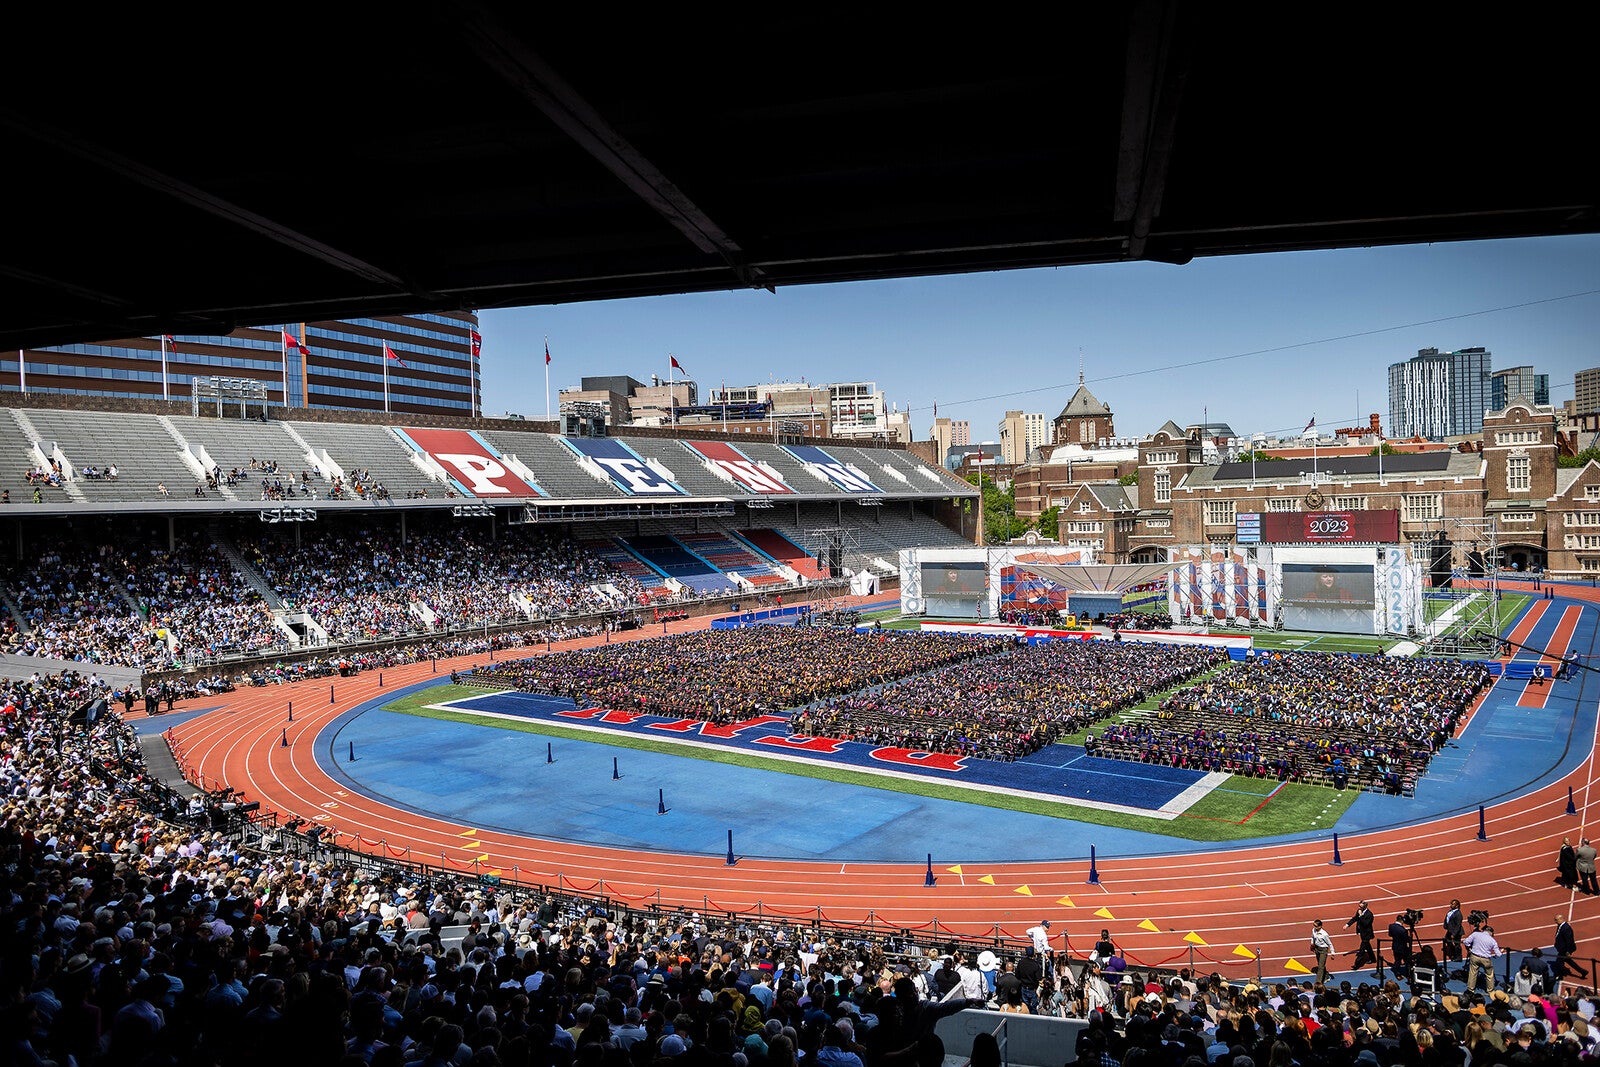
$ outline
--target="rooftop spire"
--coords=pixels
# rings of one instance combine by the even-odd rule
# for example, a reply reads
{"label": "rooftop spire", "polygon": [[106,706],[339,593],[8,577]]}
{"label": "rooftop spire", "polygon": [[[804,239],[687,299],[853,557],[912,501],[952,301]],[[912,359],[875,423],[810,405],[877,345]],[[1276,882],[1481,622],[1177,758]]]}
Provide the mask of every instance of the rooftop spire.
{"label": "rooftop spire", "polygon": [[1080,366],[1078,378],[1078,383],[1080,387],[1084,385],[1085,378],[1084,369],[1084,359],[1082,347],[1080,345],[1079,357],[1080,355]]}

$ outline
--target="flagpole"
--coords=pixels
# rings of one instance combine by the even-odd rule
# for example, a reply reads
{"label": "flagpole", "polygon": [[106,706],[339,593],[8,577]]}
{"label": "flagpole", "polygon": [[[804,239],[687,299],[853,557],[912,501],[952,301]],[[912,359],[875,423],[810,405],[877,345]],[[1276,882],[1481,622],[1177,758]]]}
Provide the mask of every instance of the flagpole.
{"label": "flagpole", "polygon": [[675,379],[675,358],[669,351],[669,400],[670,406],[669,425],[676,426]]}
{"label": "flagpole", "polygon": [[390,402],[389,369],[388,365],[389,361],[387,353],[384,349],[384,343],[380,341],[380,360],[383,370],[384,408],[385,414],[391,411]]}
{"label": "flagpole", "polygon": [[725,435],[727,432],[727,410],[726,387],[725,377],[722,381],[722,430]]}
{"label": "flagpole", "polygon": [[548,337],[546,334],[545,341],[545,357],[544,374],[545,378],[544,387],[544,391],[546,402],[547,422],[551,421],[552,417],[551,408],[549,382],[549,367],[550,363],[549,352]]}
{"label": "flagpole", "polygon": [[25,350],[21,348],[18,349],[19,363],[19,391],[25,395],[27,391],[26,384]]}
{"label": "flagpole", "polygon": [[163,396],[164,400],[170,400],[170,392],[168,370],[167,342],[165,333],[160,338],[161,344],[162,378],[163,384]]}
{"label": "flagpole", "polygon": [[280,341],[282,353],[282,402],[285,409],[289,407],[288,385],[289,377],[288,373],[287,356],[289,333],[287,323],[282,331]]}

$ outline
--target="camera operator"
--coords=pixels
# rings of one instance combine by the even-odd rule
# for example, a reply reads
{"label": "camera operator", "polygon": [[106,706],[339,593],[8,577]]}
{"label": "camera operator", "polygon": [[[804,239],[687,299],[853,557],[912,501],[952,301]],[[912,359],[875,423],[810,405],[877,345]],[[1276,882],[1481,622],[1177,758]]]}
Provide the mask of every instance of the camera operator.
{"label": "camera operator", "polygon": [[1387,931],[1391,942],[1391,950],[1394,969],[1398,975],[1403,975],[1410,981],[1413,974],[1413,947],[1416,923],[1422,919],[1424,913],[1416,909],[1408,909],[1396,916],[1395,921],[1390,924]]}

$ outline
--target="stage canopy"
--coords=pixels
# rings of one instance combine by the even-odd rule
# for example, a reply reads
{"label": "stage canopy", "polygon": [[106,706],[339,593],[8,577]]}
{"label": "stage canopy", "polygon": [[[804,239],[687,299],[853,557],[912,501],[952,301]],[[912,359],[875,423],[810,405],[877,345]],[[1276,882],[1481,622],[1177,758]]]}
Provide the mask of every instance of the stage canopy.
{"label": "stage canopy", "polygon": [[1167,576],[1172,565],[1166,562],[1158,563],[1111,565],[1083,565],[1035,563],[1019,558],[1012,564],[1018,569],[1037,575],[1073,592],[1124,592],[1133,587]]}

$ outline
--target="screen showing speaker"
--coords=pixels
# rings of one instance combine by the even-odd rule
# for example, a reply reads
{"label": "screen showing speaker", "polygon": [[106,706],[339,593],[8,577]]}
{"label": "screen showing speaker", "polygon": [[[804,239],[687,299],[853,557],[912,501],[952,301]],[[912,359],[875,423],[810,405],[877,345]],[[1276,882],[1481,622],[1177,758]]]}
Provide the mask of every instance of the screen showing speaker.
{"label": "screen showing speaker", "polygon": [[1285,563],[1282,568],[1283,579],[1281,601],[1286,604],[1312,609],[1319,607],[1373,609],[1375,605],[1375,584],[1372,566],[1322,563]]}
{"label": "screen showing speaker", "polygon": [[985,593],[986,564],[982,561],[972,562],[924,562],[921,566],[922,593],[925,598],[950,597],[982,597]]}

